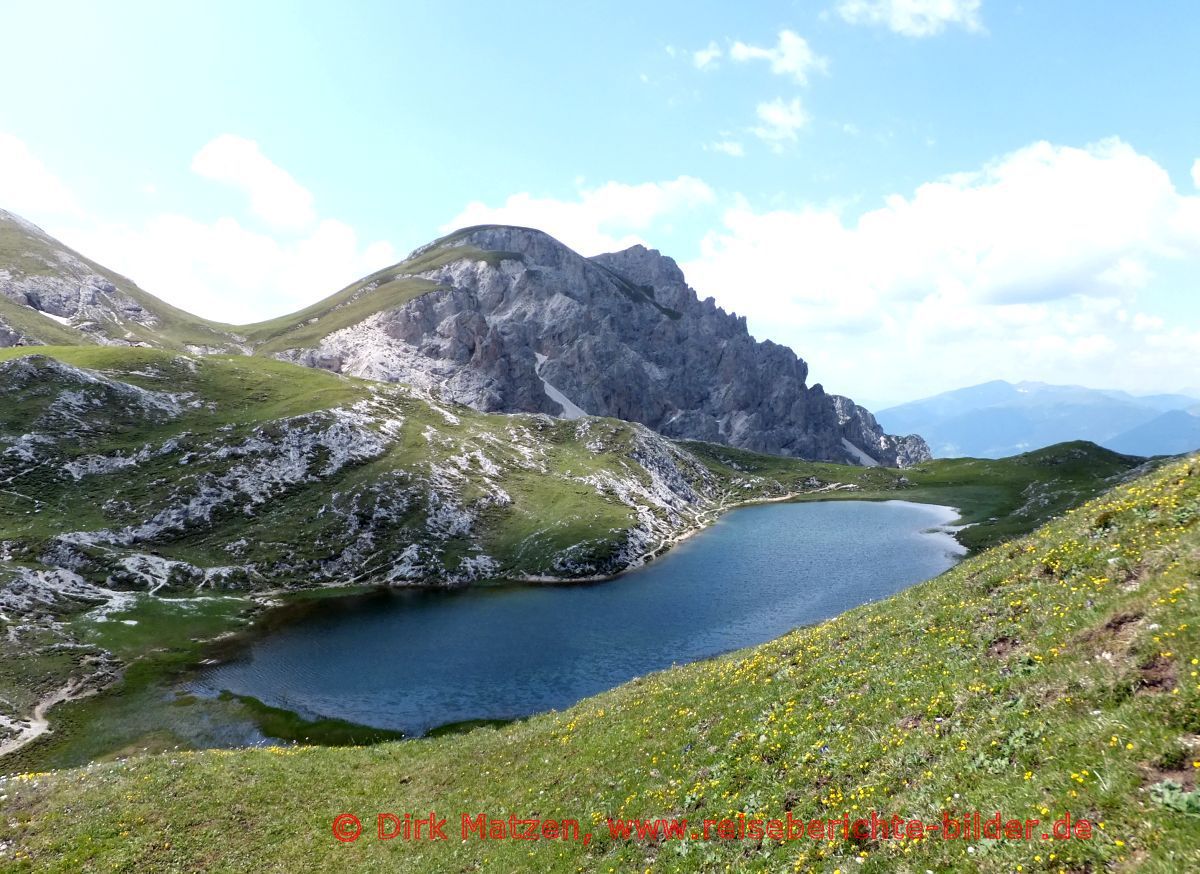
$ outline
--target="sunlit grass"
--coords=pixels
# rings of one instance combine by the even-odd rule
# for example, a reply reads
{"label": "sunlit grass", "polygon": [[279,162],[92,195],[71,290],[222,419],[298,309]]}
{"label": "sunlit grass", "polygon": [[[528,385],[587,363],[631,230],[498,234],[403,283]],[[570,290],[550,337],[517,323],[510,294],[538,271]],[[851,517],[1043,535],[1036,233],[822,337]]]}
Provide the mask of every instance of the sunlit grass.
{"label": "sunlit grass", "polygon": [[[1195,459],[1167,467],[1098,498],[1028,536],[977,555],[936,580],[753,649],[636,680],[564,711],[456,736],[358,749],[298,748],[157,755],[80,770],[10,779],[0,839],[12,842],[6,861],[17,870],[135,869],[497,871],[895,870],[1074,871],[1119,867],[1173,873],[1200,868],[1200,831],[1182,801],[1200,770],[1200,597],[1200,466]],[[829,817],[878,810],[934,819],[942,812],[1001,811],[1020,818],[1054,819],[1066,811],[1096,823],[1092,841],[970,843],[959,841],[632,844],[608,839],[603,818],[681,816],[697,819],[749,814]],[[356,811],[371,828],[376,811],[461,813],[577,818],[594,827],[591,846],[554,842],[337,843],[328,830],[335,814]]]}

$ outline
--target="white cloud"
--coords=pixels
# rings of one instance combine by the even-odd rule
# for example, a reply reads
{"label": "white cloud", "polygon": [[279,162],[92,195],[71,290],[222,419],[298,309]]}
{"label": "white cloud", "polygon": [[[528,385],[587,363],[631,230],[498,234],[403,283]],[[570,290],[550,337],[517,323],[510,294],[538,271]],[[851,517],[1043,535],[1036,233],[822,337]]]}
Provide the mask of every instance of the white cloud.
{"label": "white cloud", "polygon": [[794,142],[797,138],[797,132],[808,123],[809,117],[798,97],[785,103],[781,97],[774,100],[758,104],[755,111],[759,124],[750,129],[752,133],[772,146],[776,151],[780,151],[785,143]]}
{"label": "white cloud", "polygon": [[746,154],[742,143],[730,140],[722,140],[704,146],[706,150],[718,152],[734,157],[742,157]]}
{"label": "white cloud", "polygon": [[[251,195],[251,210],[270,214],[289,203],[306,218],[304,233],[275,234],[248,228],[237,218],[227,216],[205,223],[178,212],[164,212],[134,224],[114,224],[84,210],[67,186],[45,168],[17,138],[0,132],[0,206],[38,223],[50,233],[93,260],[127,276],[146,290],[190,312],[219,321],[246,322],[283,315],[336,291],[360,277],[397,260],[391,246],[386,241],[362,245],[353,229],[341,221],[317,217],[309,195],[287,173],[263,158],[252,142],[235,137],[218,138],[201,150],[196,162],[201,175],[234,183]],[[248,157],[248,161],[229,163],[230,156]]]}
{"label": "white cloud", "polygon": [[645,241],[638,233],[647,231],[659,220],[679,211],[715,201],[715,194],[707,184],[693,177],[682,176],[670,181],[634,185],[612,182],[590,189],[581,189],[575,199],[538,198],[526,192],[510,196],[501,207],[490,207],[478,201],[468,204],[460,214],[440,228],[444,232],[471,225],[492,223],[521,225],[543,230],[585,255],[618,250]]}
{"label": "white cloud", "polygon": [[244,323],[286,314],[334,292],[358,278],[398,260],[391,246],[383,241],[361,246],[354,229],[334,219],[319,219],[307,235],[285,240],[246,227],[235,218],[223,217],[209,224],[178,213],[159,214],[139,226],[96,224],[63,233],[64,242],[137,282],[141,287],[192,313],[221,321]]}
{"label": "white cloud", "polygon": [[936,35],[944,31],[948,25],[957,25],[971,32],[980,32],[984,30],[980,14],[981,0],[841,0],[836,7],[838,14],[849,24],[883,25],[894,32],[911,37],[926,37]]}
{"label": "white cloud", "polygon": [[1152,281],[1153,274],[1145,262],[1137,257],[1128,256],[1119,258],[1109,266],[1099,271],[1096,275],[1097,286],[1110,285],[1117,291],[1144,288]]}
{"label": "white cloud", "polygon": [[[799,85],[807,85],[811,72],[828,72],[828,60],[816,54],[805,39],[792,31],[786,29],[779,32],[776,45],[772,47],[757,46],[738,41],[730,47],[729,56],[735,62],[766,61],[773,74],[791,77]],[[757,124],[747,131],[765,142],[776,152],[782,152],[785,144],[796,141],[798,131],[808,123],[809,117],[798,97],[786,103],[781,97],[771,101],[759,103],[756,108]],[[706,49],[694,54],[694,64],[702,70],[720,56],[722,50],[712,41]],[[745,154],[742,144],[726,140],[704,148],[740,157]]]}
{"label": "white cloud", "polygon": [[996,377],[1065,380],[1133,389],[1163,385],[1172,371],[1185,383],[1200,377],[1200,358],[1177,337],[1159,330],[1159,312],[1145,311],[1132,328],[1113,314],[1126,302],[1140,301],[1139,308],[1177,307],[1183,291],[1156,282],[1154,266],[1194,265],[1200,274],[1200,196],[1179,193],[1159,164],[1112,138],[1080,149],[1035,142],[974,172],[957,174],[919,186],[910,196],[895,196],[851,221],[834,209],[818,207],[760,212],[741,199],[725,211],[721,228],[704,236],[699,257],[683,266],[694,286],[748,317],[751,326],[813,360],[815,378],[838,390],[899,399]]}
{"label": "white cloud", "polygon": [[779,33],[776,46],[770,48],[751,45],[739,41],[734,43],[730,50],[730,56],[734,61],[743,62],[755,60],[767,61],[773,74],[790,76],[799,84],[806,86],[810,72],[828,72],[828,60],[814,53],[804,38],[789,30],[784,30]]}
{"label": "white cloud", "polygon": [[706,48],[693,52],[692,57],[694,66],[698,69],[704,70],[714,66],[721,57],[723,53],[719,45],[715,41],[711,41]]}
{"label": "white cloud", "polygon": [[317,219],[312,194],[283,169],[264,156],[255,141],[224,133],[203,146],[192,160],[191,169],[203,177],[227,184],[241,191],[248,197],[251,211],[273,228],[300,231],[311,227]]}
{"label": "white cloud", "polygon": [[805,253],[810,261],[830,269],[824,280],[841,297],[918,297],[934,291],[980,302],[1003,303],[1044,300],[1116,288],[1133,289],[1146,284],[1146,258],[1174,256],[1200,248],[1200,224],[1195,223],[1200,198],[1179,195],[1162,168],[1121,141],[1112,138],[1082,149],[1037,143],[1013,153],[979,171],[955,174],[919,187],[911,197],[896,195],[849,225],[835,211],[814,209],[757,213],[744,204],[725,213],[725,231],[710,234],[705,243],[713,251],[731,251],[749,243],[761,251],[777,246],[791,254]]}
{"label": "white cloud", "polygon": [[61,180],[47,169],[39,159],[32,154],[24,142],[11,134],[0,132],[0,207],[18,214],[79,215],[82,211],[75,198]]}
{"label": "white cloud", "polygon": [[1163,328],[1165,324],[1164,319],[1158,316],[1154,316],[1139,312],[1134,315],[1130,326],[1136,331],[1144,331],[1159,330]]}

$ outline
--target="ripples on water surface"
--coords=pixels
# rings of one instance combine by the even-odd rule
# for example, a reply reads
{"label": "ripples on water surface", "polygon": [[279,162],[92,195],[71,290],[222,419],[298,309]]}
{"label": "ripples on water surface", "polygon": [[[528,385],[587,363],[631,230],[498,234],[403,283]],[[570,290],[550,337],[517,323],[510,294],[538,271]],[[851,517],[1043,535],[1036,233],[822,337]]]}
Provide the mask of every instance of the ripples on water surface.
{"label": "ripples on water surface", "polygon": [[963,551],[949,535],[928,530],[951,523],[957,515],[948,508],[894,501],[884,503],[839,501],[754,506],[734,511],[648,566],[609,582],[567,586],[508,586],[447,591],[391,590],[366,596],[322,601],[304,617],[253,640],[235,659],[205,671],[191,686],[208,695],[224,689],[311,717],[326,716],[418,735],[438,725],[472,719],[505,719],[562,707],[651,671],[768,641],[797,626],[825,619],[865,602],[885,597],[948,569]]}

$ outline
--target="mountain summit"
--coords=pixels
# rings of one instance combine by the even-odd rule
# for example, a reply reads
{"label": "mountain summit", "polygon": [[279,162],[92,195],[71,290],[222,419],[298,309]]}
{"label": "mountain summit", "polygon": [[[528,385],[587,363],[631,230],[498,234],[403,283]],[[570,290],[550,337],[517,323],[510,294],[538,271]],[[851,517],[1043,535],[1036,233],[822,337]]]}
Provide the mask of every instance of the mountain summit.
{"label": "mountain summit", "polygon": [[480,226],[457,231],[413,252],[407,261],[375,276],[346,297],[345,306],[363,305],[363,298],[402,281],[408,284],[396,305],[378,308],[356,323],[313,337],[303,346],[276,349],[276,354],[297,362],[374,379],[417,384],[484,412],[540,412],[569,417],[587,414],[638,421],[669,437],[722,443],[754,451],[855,464],[905,466],[930,457],[922,438],[886,435],[867,410],[816,385],[807,386],[808,366],[788,348],[750,336],[744,318],[720,309],[711,297],[701,301],[673,260],[642,246],[586,259],[542,231],[511,226]]}
{"label": "mountain summit", "polygon": [[701,301],[673,260],[641,245],[587,259],[541,231],[522,227],[482,226],[460,230],[414,251],[405,261],[380,271],[299,312],[257,324],[237,326],[209,322],[180,311],[70,249],[18,217],[0,211],[0,345],[143,345],[193,352],[240,352],[272,357],[368,379],[407,383],[484,412],[531,412],[571,418],[593,414],[642,423],[670,438],[708,441],[766,453],[853,464],[904,467],[931,457],[922,437],[887,435],[865,408],[808,382],[808,366],[787,347],[751,337],[744,318],[720,309],[711,297]]}

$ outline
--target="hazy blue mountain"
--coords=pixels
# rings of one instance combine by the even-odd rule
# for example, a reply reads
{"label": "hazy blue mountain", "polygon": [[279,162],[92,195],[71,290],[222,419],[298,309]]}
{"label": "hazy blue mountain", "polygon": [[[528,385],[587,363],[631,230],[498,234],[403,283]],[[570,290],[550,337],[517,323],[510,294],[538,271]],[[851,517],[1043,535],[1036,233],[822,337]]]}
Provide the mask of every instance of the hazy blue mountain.
{"label": "hazy blue mountain", "polygon": [[1119,400],[1150,406],[1158,410],[1167,411],[1187,409],[1197,405],[1197,397],[1189,394],[1174,394],[1132,395],[1126,392],[1115,390],[1103,390],[1102,393]]}
{"label": "hazy blue mountain", "polygon": [[892,433],[920,433],[925,437],[935,457],[973,456],[994,458],[1010,455],[1069,440],[1086,439],[1116,451],[1140,455],[1175,454],[1200,447],[1200,401],[1184,394],[1133,395],[1127,392],[1033,382],[1011,383],[997,380],[936,395],[880,411],[875,416],[882,427]]}
{"label": "hazy blue mountain", "polygon": [[1106,442],[1108,448],[1125,453],[1140,455],[1163,454],[1178,454],[1200,448],[1200,405],[1186,410],[1176,409],[1170,410],[1145,423],[1129,430]]}

